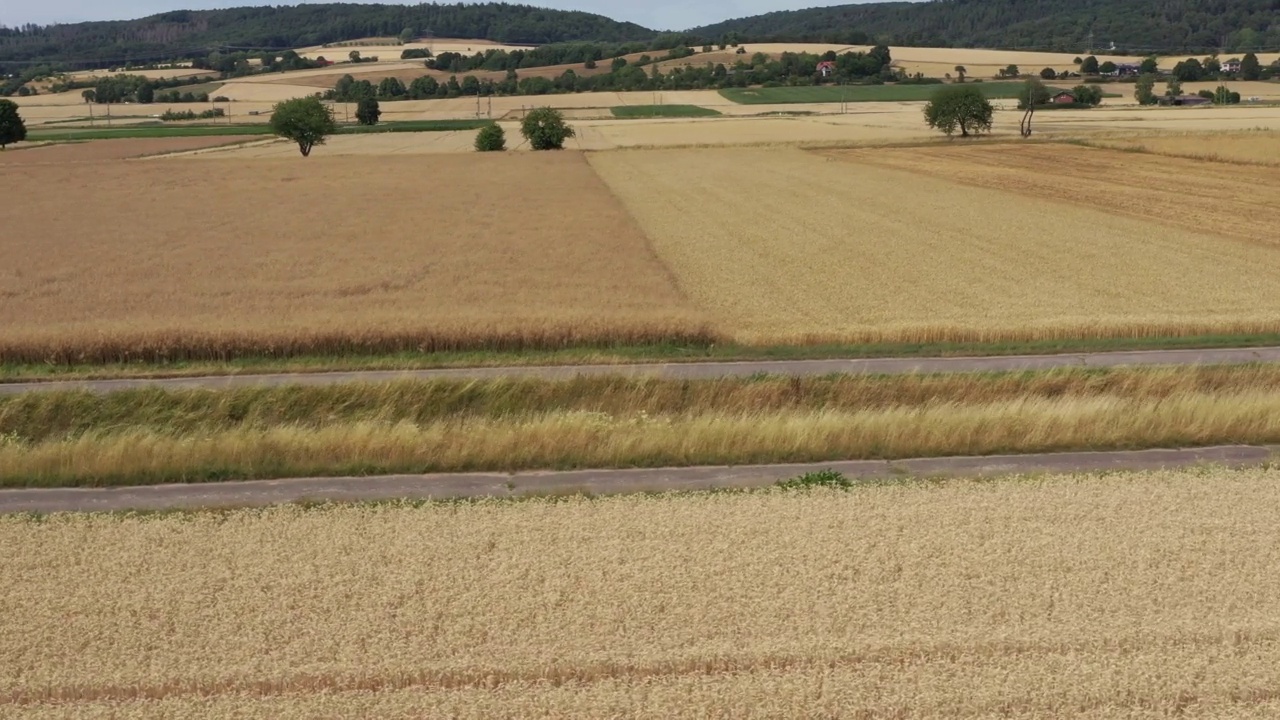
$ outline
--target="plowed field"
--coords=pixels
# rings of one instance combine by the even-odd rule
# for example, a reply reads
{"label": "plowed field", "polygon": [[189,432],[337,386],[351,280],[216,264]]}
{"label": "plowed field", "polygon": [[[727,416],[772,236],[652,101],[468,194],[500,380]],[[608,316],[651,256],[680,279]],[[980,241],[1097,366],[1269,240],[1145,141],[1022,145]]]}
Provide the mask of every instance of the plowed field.
{"label": "plowed field", "polygon": [[1226,187],[1262,187],[1269,170],[1151,157],[1072,147],[980,146],[855,150],[828,157],[791,149],[614,152],[591,155],[591,162],[639,221],[691,297],[744,340],[832,337],[905,341],[1183,333],[1280,327],[1280,245],[1275,242],[1280,210],[1259,205],[1256,197],[1219,191]]}
{"label": "plowed field", "polygon": [[[828,156],[859,165],[906,170],[931,178],[941,178],[971,186],[994,189],[1020,195],[1028,203],[1046,199],[1136,218],[1162,227],[1161,232],[1203,232],[1280,245],[1280,204],[1264,202],[1259,194],[1276,183],[1276,172],[1273,168],[1209,162],[1187,158],[1128,153],[1109,149],[1053,144],[1005,144],[997,148],[979,145],[952,145],[921,148],[833,151]],[[1046,224],[1053,221],[1052,215],[1045,214]],[[1082,232],[1092,232],[1088,226],[1078,228]]]}
{"label": "plowed field", "polygon": [[7,718],[302,717],[455,718],[535,717],[758,718],[770,717],[1061,718],[1271,717],[1280,707],[1280,532],[1280,475],[1275,471],[1197,472],[869,488],[843,493],[759,494],[378,508],[284,509],[187,516],[0,518],[0,604],[7,612],[0,626],[0,715]]}

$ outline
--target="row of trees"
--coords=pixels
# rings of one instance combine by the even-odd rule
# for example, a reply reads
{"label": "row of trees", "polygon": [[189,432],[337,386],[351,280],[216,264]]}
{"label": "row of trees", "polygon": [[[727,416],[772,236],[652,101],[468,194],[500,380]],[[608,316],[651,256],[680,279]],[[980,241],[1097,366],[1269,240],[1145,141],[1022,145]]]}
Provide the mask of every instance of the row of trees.
{"label": "row of trees", "polygon": [[[396,77],[386,77],[376,84],[348,75],[341,77],[325,98],[345,102],[358,102],[366,97],[384,100],[447,98],[498,95],[533,95],[601,91],[663,91],[741,87],[753,85],[811,85],[827,82],[880,82],[906,79],[905,75],[891,66],[892,59],[888,47],[877,47],[869,52],[829,53],[822,55],[802,53],[784,53],[776,59],[761,52],[728,68],[724,63],[699,66],[676,66],[665,72],[643,55],[635,64],[624,58],[614,58],[608,72],[593,74],[580,73],[571,69],[554,78],[535,76],[522,77],[514,70],[508,70],[502,80],[481,79],[471,74],[460,79],[455,75],[442,81],[432,76],[417,77],[408,84]],[[836,65],[829,78],[818,72],[818,63],[831,61]]]}

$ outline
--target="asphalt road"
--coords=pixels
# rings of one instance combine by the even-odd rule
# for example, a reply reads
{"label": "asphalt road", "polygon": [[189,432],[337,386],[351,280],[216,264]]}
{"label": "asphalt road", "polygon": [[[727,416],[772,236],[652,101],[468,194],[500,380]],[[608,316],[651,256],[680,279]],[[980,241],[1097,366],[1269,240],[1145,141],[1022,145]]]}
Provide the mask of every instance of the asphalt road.
{"label": "asphalt road", "polygon": [[584,376],[622,376],[679,379],[706,379],[767,374],[789,376],[818,376],[834,374],[894,374],[1036,370],[1075,367],[1181,366],[1223,364],[1280,363],[1280,346],[1242,349],[1170,350],[1023,356],[926,358],[902,358],[670,363],[658,364],[458,368],[403,371],[374,371],[216,376],[206,377],[0,383],[0,395],[63,390],[85,390],[103,393],[140,388],[195,388],[216,389],[292,385],[326,385],[355,382],[384,382],[408,379],[451,379],[474,380],[505,378],[563,379]]}
{"label": "asphalt road", "polygon": [[266,506],[300,501],[351,502],[405,499],[509,498],[586,493],[601,495],[652,492],[764,487],[811,471],[836,470],[855,480],[900,479],[927,477],[992,477],[1022,474],[1164,469],[1208,464],[1232,467],[1258,466],[1280,457],[1280,447],[1226,446],[1196,449],[1066,453],[984,457],[938,458],[892,461],[855,461],[784,465],[549,472],[410,475],[355,478],[308,478],[262,481],[99,489],[0,489],[0,513],[102,512],[136,510],[168,510]]}

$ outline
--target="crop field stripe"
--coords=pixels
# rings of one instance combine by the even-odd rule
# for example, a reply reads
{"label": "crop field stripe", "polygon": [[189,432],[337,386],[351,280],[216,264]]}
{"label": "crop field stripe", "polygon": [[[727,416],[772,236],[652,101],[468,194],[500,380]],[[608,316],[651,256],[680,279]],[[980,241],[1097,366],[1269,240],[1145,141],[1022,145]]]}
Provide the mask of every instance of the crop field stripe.
{"label": "crop field stripe", "polygon": [[[787,87],[767,88],[727,88],[719,91],[722,96],[735,103],[742,104],[838,103],[843,102],[894,102],[927,100],[944,84],[923,84],[919,85],[864,85]],[[1007,82],[971,83],[989,99],[1011,99],[1017,97],[1024,84]]]}
{"label": "crop field stripe", "polygon": [[721,112],[717,110],[693,105],[638,105],[634,106],[618,106],[611,108],[612,115],[619,118],[670,118],[693,117],[711,117],[720,116]]}
{"label": "crop field stripe", "polygon": [[[834,342],[842,336],[865,342],[1032,339],[1183,334],[1177,329],[1256,321],[1259,328],[1280,323],[1280,276],[1268,270],[1280,263],[1280,245],[1240,242],[1215,235],[1213,226],[1172,229],[1121,216],[1110,207],[1068,207],[1054,198],[1079,185],[1079,175],[1053,177],[1059,191],[1035,198],[982,186],[982,168],[999,160],[974,160],[976,178],[964,181],[881,167],[871,151],[846,151],[851,158],[872,157],[870,162],[844,162],[794,149],[718,149],[698,151],[607,152],[590,154],[591,163],[637,219],[686,292],[738,341]],[[982,148],[883,150],[892,154],[989,152]],[[750,192],[744,192],[739,178],[759,167]],[[1142,196],[1143,188],[1130,185],[1127,195]]]}
{"label": "crop field stripe", "polygon": [[[56,130],[32,130],[29,134],[30,141],[51,140],[84,140],[126,138],[192,137],[229,135],[273,135],[271,128],[267,124],[239,125],[228,124],[222,125],[211,124],[186,126],[149,126],[102,129],[64,128]],[[477,129],[491,124],[490,120],[425,120],[388,122],[373,126],[347,125],[339,128],[336,134],[363,134],[389,132],[442,132]]]}
{"label": "crop field stripe", "polygon": [[0,517],[0,576],[0,604],[10,611],[0,627],[0,652],[13,672],[0,675],[0,709],[23,718],[96,717],[547,717],[757,718],[805,715],[840,717],[1169,717],[1191,713],[1222,718],[1268,717],[1280,708],[1280,642],[1274,620],[1280,610],[1280,539],[1273,526],[1280,499],[1280,472],[1200,469],[994,482],[913,483],[824,491],[357,507],[281,508],[173,515]]}

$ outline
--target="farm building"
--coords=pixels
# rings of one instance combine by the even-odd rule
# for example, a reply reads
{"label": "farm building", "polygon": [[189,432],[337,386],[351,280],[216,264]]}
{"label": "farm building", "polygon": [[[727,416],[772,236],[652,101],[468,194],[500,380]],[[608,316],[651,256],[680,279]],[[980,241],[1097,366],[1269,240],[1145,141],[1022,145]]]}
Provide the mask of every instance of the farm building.
{"label": "farm building", "polygon": [[835,73],[836,67],[836,63],[833,61],[823,61],[818,63],[817,68],[817,73],[823,78],[830,78]]}
{"label": "farm building", "polygon": [[1077,102],[1077,99],[1073,93],[1065,91],[1058,93],[1050,98],[1050,104],[1073,104]]}
{"label": "farm building", "polygon": [[1221,71],[1226,73],[1235,74],[1240,72],[1242,68],[1242,61],[1234,58],[1221,63]]}
{"label": "farm building", "polygon": [[1137,64],[1119,64],[1117,67],[1116,75],[1121,77],[1132,76],[1138,76],[1141,72],[1141,67]]}

